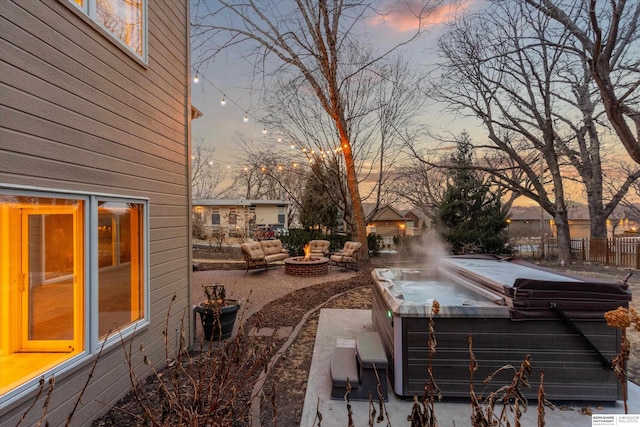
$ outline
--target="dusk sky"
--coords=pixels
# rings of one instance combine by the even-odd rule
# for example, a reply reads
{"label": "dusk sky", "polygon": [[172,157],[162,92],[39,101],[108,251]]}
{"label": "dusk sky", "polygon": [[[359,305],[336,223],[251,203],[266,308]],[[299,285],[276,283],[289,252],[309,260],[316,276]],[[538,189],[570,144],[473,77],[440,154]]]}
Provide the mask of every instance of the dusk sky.
{"label": "dusk sky", "polygon": [[[242,152],[238,147],[238,133],[245,135],[245,139],[274,147],[280,146],[284,150],[290,150],[289,145],[278,143],[276,133],[267,128],[267,135],[262,134],[264,126],[258,122],[260,118],[260,91],[263,84],[263,76],[253,74],[252,65],[242,58],[242,50],[230,50],[219,56],[204,69],[196,70],[200,78],[198,83],[192,83],[192,104],[202,112],[204,116],[192,122],[193,141],[202,139],[207,147],[213,147],[215,151],[215,161],[224,166],[231,175],[245,165],[237,159],[242,156]],[[412,0],[404,2],[381,0],[380,5],[383,10],[391,10],[384,17],[376,16],[363,23],[362,30],[372,46],[388,47],[409,37],[416,29],[417,21],[410,11],[412,1],[415,5],[423,3],[418,0]],[[443,28],[442,23],[453,18],[453,9],[449,6],[442,6],[429,16],[427,25],[428,31],[423,37],[404,48],[405,56],[412,59],[418,66],[430,63],[434,57],[435,43]],[[474,126],[473,122],[463,123],[450,117],[444,117],[438,112],[438,108],[431,108],[435,111],[425,112],[424,121],[431,128],[443,131],[450,130],[457,133]],[[467,0],[458,3],[458,10],[477,11],[484,4],[486,0]],[[249,123],[242,121],[246,113],[249,117]],[[222,106],[220,101],[224,97],[227,105]],[[197,61],[194,53],[193,63]]]}

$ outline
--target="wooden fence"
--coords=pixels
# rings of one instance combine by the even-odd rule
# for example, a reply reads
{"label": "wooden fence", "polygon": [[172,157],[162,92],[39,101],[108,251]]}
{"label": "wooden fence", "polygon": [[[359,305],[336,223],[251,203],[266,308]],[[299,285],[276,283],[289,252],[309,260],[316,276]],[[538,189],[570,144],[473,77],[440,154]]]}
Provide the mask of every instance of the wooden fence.
{"label": "wooden fence", "polygon": [[615,237],[617,238],[581,239],[571,239],[571,252],[573,258],[591,262],[596,262],[609,265],[628,268],[640,269],[640,237]]}

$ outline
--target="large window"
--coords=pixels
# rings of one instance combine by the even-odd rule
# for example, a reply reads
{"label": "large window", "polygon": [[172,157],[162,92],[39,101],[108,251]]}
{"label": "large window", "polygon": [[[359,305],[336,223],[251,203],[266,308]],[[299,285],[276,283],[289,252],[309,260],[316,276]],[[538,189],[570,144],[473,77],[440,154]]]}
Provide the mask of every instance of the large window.
{"label": "large window", "polygon": [[143,309],[142,300],[142,244],[141,240],[142,234],[142,205],[100,201],[98,212],[98,254],[99,264],[98,285],[99,307],[99,336],[103,337],[110,331],[115,331],[130,323],[142,318]]}
{"label": "large window", "polygon": [[146,8],[147,0],[69,0],[75,4],[94,21],[111,34],[129,49],[135,53],[144,60],[146,60]]}
{"label": "large window", "polygon": [[[24,386],[46,372],[53,372],[64,362],[77,355],[95,351],[100,340],[104,339],[109,331],[121,331],[127,334],[127,328],[139,321],[144,321],[147,289],[144,271],[145,202],[90,196],[78,197],[0,190],[0,317],[0,396]],[[94,303],[98,312],[89,309]]]}

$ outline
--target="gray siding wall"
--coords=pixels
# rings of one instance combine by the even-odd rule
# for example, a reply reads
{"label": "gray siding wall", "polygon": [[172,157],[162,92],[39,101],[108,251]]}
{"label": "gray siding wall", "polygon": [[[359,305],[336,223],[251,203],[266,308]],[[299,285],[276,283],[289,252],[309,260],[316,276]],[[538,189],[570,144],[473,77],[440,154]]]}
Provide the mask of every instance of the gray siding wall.
{"label": "gray siding wall", "polygon": [[[163,329],[171,297],[176,294],[170,319],[170,332],[179,329],[183,314],[188,321],[190,268],[189,89],[189,0],[148,0],[148,65],[134,58],[65,0],[2,0],[0,4],[0,183],[150,198],[150,251],[151,325],[138,333],[133,345],[135,370],[141,375],[148,372],[138,351],[142,341],[155,366],[162,367],[165,359]],[[84,425],[104,412],[130,389],[128,369],[121,346],[114,346],[103,353],[74,420],[74,425]],[[58,378],[50,405],[49,421],[53,426],[64,422],[92,366],[88,362]],[[0,425],[15,425],[30,401],[0,408]],[[38,420],[38,403],[32,415]],[[34,419],[30,418],[25,425],[32,425]]]}

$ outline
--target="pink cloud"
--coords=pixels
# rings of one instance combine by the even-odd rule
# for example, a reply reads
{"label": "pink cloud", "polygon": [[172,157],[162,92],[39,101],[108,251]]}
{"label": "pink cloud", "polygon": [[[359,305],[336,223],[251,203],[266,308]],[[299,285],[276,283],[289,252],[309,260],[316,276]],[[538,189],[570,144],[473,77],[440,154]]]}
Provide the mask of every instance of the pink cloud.
{"label": "pink cloud", "polygon": [[[419,23],[417,18],[417,14],[425,4],[424,0],[407,0],[403,2],[394,2],[383,15],[378,15],[370,20],[369,24],[375,26],[380,26],[385,25],[399,32],[417,31]],[[454,19],[457,14],[469,8],[475,0],[465,0],[467,1],[455,2],[458,4],[447,4],[439,5],[423,15],[423,27],[428,26],[433,26],[448,22]]]}

